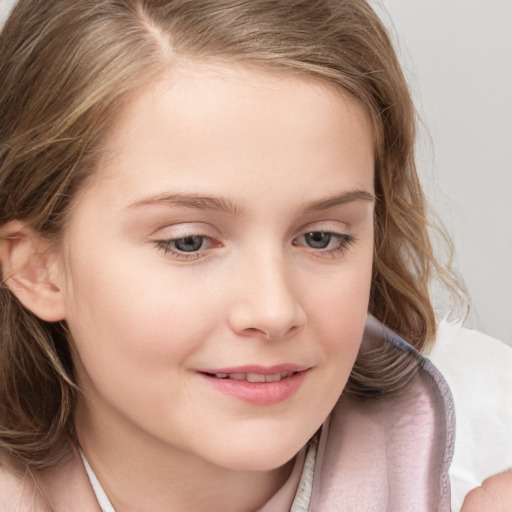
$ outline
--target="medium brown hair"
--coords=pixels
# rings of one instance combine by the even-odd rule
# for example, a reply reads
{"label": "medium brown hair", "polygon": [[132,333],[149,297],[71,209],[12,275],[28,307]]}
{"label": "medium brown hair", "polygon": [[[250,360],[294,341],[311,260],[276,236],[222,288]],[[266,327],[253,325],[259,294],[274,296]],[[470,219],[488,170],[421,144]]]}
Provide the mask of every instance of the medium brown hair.
{"label": "medium brown hair", "polygon": [[[425,202],[414,165],[415,113],[404,77],[385,29],[369,5],[363,0],[22,0],[14,9],[0,37],[0,226],[14,219],[24,222],[56,244],[61,240],[73,199],[96,167],[102,154],[102,142],[125,98],[182,57],[257,64],[267,68],[315,76],[342,87],[364,104],[373,122],[376,150],[375,181],[376,190],[374,267],[369,312],[421,350],[435,335],[435,319],[427,288],[433,271],[443,271],[434,258],[429,238]],[[72,432],[76,388],[65,323],[45,323],[24,308],[4,284],[0,291],[0,450],[11,454],[29,468],[40,469],[57,465]],[[400,387],[410,367],[383,354],[358,359],[345,392],[360,395],[382,393]]]}

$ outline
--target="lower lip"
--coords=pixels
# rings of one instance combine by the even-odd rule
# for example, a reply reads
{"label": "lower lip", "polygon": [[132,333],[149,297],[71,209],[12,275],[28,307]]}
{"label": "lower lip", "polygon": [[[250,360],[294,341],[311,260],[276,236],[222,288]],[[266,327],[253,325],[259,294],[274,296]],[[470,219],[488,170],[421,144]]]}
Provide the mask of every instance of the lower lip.
{"label": "lower lip", "polygon": [[270,405],[280,403],[294,395],[301,385],[306,375],[307,371],[300,371],[288,377],[276,382],[258,382],[254,383],[243,380],[238,380],[226,378],[222,379],[206,374],[199,374],[205,379],[216,389],[226,394],[230,395],[247,402],[257,405]]}

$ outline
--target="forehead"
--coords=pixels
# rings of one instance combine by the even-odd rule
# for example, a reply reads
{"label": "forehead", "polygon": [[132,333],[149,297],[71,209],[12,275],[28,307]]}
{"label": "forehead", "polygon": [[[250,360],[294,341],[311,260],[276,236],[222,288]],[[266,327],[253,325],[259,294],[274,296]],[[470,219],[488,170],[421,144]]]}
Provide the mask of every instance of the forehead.
{"label": "forehead", "polygon": [[[293,114],[293,107],[310,104],[310,118],[305,118],[303,108],[295,120],[304,125],[317,114],[321,116],[327,110],[339,115],[339,119],[354,123],[355,119],[364,131],[372,131],[370,115],[364,105],[343,87],[325,78],[289,69],[271,69],[245,63],[206,60],[181,59],[158,78],[131,93],[120,106],[105,149],[112,157],[119,146],[140,136],[140,127],[134,124],[135,119],[148,124],[165,124],[169,113],[173,112],[173,122],[177,130],[195,122],[204,123],[213,116],[223,113],[223,119],[217,118],[220,126],[221,121],[237,123],[241,128],[252,120],[238,116],[242,109],[254,111],[264,120],[265,114],[277,125],[284,114]],[[278,110],[269,110],[277,104],[281,105]],[[154,110],[159,111],[160,115],[155,117]],[[167,110],[162,109],[163,104],[169,106]]]}
{"label": "forehead", "polygon": [[[155,185],[154,193],[159,193],[158,187],[192,186],[219,193],[228,185],[232,190],[237,180],[241,188],[255,186],[259,178],[268,185],[279,176],[288,181],[309,169],[312,190],[317,182],[321,183],[323,170],[328,169],[326,179],[332,179],[331,169],[336,166],[353,180],[358,188],[371,190],[373,186],[373,172],[359,172],[361,168],[373,170],[374,148],[370,117],[364,107],[347,92],[323,79],[281,71],[271,71],[253,66],[220,63],[187,61],[181,63],[131,95],[122,107],[106,141],[105,156],[93,180],[115,180],[122,189],[134,172],[151,176]],[[203,171],[198,182],[198,169]]]}

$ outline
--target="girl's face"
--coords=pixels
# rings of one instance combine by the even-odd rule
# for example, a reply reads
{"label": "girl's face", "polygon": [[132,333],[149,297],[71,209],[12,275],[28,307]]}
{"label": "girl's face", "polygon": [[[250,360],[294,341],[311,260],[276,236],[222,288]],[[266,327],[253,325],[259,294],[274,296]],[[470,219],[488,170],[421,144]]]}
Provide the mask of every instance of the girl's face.
{"label": "girl's face", "polygon": [[181,66],[139,92],[124,109],[108,141],[108,156],[77,201],[70,217],[61,276],[61,287],[81,387],[79,436],[141,439],[167,450],[233,470],[274,469],[289,460],[317,430],[332,409],[343,390],[360,346],[367,310],[371,276],[373,241],[373,135],[366,112],[355,100],[315,79],[220,65],[195,63]]}

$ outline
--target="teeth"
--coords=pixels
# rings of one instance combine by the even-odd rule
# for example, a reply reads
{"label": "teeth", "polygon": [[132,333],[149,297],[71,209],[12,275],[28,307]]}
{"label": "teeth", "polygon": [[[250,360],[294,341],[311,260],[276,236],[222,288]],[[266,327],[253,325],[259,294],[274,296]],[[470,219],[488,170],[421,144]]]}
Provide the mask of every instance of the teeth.
{"label": "teeth", "polygon": [[247,373],[230,373],[229,376],[231,379],[238,380],[246,380]]}
{"label": "teeth", "polygon": [[215,377],[222,379],[229,378],[234,380],[243,381],[247,381],[253,383],[273,382],[277,382],[294,374],[291,372],[283,372],[277,374],[269,375],[265,375],[254,373],[216,373]]}
{"label": "teeth", "polygon": [[265,376],[260,374],[250,373],[248,373],[246,377],[246,380],[249,382],[265,382]]}

